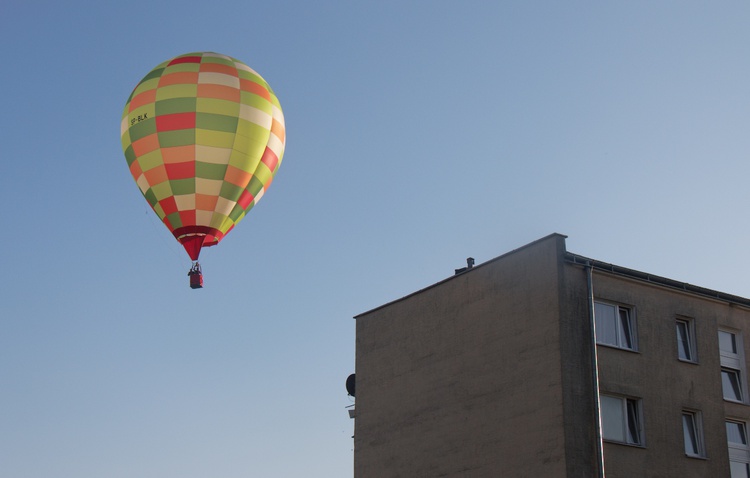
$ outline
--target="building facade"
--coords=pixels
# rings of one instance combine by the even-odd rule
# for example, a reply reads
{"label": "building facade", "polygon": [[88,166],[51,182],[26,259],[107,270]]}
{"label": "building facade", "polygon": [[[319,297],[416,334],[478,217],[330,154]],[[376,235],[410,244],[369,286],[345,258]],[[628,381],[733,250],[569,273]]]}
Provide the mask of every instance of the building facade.
{"label": "building facade", "polygon": [[354,478],[496,477],[750,477],[750,447],[747,430],[750,413],[746,349],[750,339],[750,300],[607,264],[567,252],[563,235],[553,234],[482,264],[459,271],[448,279],[356,317],[356,389],[354,459]]}

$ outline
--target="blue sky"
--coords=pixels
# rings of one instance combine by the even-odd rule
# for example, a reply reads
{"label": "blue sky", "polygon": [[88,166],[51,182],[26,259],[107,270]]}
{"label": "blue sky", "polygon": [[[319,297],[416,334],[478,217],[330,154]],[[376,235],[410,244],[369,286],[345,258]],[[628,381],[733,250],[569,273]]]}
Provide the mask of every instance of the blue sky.
{"label": "blue sky", "polygon": [[[568,235],[568,250],[593,258],[750,298],[747,206],[750,144],[750,6],[747,2],[647,1],[612,2],[550,1],[209,2],[25,2],[10,0],[0,5],[0,38],[4,48],[0,124],[0,198],[6,233],[0,313],[0,478],[296,477],[351,477],[353,423],[348,417],[344,380],[354,369],[354,315],[448,277],[472,255],[480,263],[556,231]],[[207,287],[197,292],[187,288],[188,257],[148,207],[128,173],[119,140],[120,113],[131,90],[153,66],[178,54],[208,50],[235,56],[261,73],[279,97],[287,120],[287,148],[281,168],[265,198],[220,245],[201,254]]]}

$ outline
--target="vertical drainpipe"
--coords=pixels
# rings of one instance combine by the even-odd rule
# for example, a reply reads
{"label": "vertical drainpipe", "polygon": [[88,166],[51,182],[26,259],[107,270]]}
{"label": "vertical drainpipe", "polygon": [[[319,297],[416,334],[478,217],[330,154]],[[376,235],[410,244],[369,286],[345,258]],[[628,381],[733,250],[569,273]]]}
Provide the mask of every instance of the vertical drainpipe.
{"label": "vertical drainpipe", "polygon": [[590,338],[592,350],[592,376],[594,392],[594,403],[596,423],[596,441],[598,465],[598,478],[605,478],[602,426],[600,405],[601,407],[599,384],[599,377],[598,356],[596,338],[595,311],[593,289],[592,268],[590,261],[586,261],[585,267],[587,278],[587,290],[590,325]]}

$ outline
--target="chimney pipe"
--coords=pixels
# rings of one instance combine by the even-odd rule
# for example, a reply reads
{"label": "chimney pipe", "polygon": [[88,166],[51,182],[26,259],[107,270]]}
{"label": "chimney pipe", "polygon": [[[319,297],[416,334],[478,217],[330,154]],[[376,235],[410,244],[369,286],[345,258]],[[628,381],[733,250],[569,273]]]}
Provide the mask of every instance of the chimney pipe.
{"label": "chimney pipe", "polygon": [[467,267],[462,268],[454,270],[456,275],[466,271],[474,266],[475,261],[474,258],[470,257],[466,259],[467,265]]}

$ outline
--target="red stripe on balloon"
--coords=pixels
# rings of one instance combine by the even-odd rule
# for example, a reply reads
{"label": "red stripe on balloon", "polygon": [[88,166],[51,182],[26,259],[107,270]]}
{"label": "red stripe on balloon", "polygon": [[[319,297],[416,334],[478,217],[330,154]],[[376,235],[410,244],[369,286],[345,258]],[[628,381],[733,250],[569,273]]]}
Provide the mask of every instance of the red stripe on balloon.
{"label": "red stripe on balloon", "polygon": [[169,62],[168,66],[185,63],[200,63],[202,57],[200,56],[182,56],[184,57],[180,57],[176,58]]}
{"label": "red stripe on balloon", "polygon": [[247,208],[253,200],[254,196],[246,190],[243,190],[243,191],[237,202],[237,203],[243,210]]}
{"label": "red stripe on balloon", "polygon": [[171,196],[159,201],[159,204],[166,215],[168,215],[177,212],[178,210],[174,197]]}
{"label": "red stripe on balloon", "polygon": [[195,210],[189,210],[185,211],[179,211],[179,216],[183,224],[194,224],[196,221],[196,215]]}
{"label": "red stripe on balloon", "polygon": [[157,131],[160,132],[187,129],[192,129],[196,127],[196,112],[191,112],[189,113],[179,113],[157,116],[156,118],[156,123]]}
{"label": "red stripe on balloon", "polygon": [[267,146],[261,159],[261,160],[269,169],[272,172],[274,172],[278,164],[278,158],[274,152],[270,149]]}
{"label": "red stripe on balloon", "polygon": [[195,162],[168,163],[165,164],[166,173],[169,179],[169,180],[186,179],[190,179],[195,177]]}

